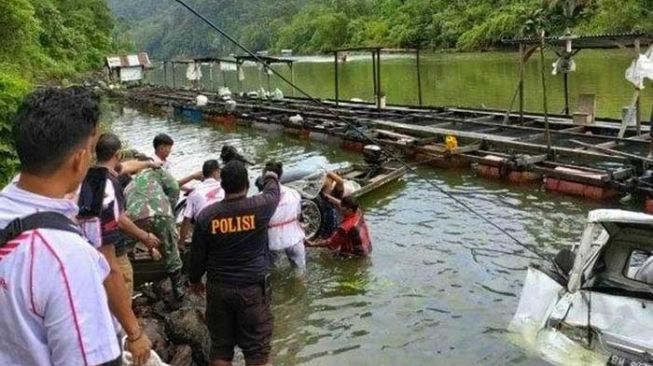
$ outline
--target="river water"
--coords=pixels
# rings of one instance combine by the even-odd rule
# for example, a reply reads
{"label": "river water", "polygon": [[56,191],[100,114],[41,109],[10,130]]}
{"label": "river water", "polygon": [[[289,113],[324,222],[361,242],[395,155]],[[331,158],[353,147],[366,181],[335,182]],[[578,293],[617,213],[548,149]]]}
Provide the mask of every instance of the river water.
{"label": "river water", "polygon": [[[424,105],[480,107],[507,109],[515,93],[518,81],[518,55],[514,53],[464,53],[460,54],[424,54],[421,59],[421,74],[423,99]],[[632,51],[617,50],[603,51],[582,51],[574,58],[578,70],[569,74],[569,89],[570,109],[572,113],[577,110],[577,102],[579,94],[595,94],[599,116],[621,118],[622,108],[631,103],[634,90],[632,84],[625,80],[625,71],[635,57]],[[382,90],[387,96],[388,103],[403,104],[418,104],[416,63],[414,55],[384,55],[382,59]],[[299,86],[314,96],[325,98],[334,98],[334,70],[332,57],[300,57],[294,67],[294,79]],[[339,66],[340,97],[344,99],[359,98],[370,101],[374,100],[371,56],[352,55],[345,64]],[[202,83],[206,88],[216,88],[226,84],[233,91],[250,91],[268,87],[267,76],[255,66],[245,67],[245,80],[240,84],[237,79],[235,70],[222,72],[204,67]],[[525,74],[525,110],[530,111],[542,111],[542,89],[540,71],[539,53],[535,53],[526,65]],[[547,52],[545,56],[549,109],[549,113],[561,113],[564,106],[563,79],[561,75],[551,76],[551,64],[557,59],[555,54]],[[650,119],[653,95],[650,87],[643,92],[642,103],[642,116],[645,121]],[[175,68],[176,86],[190,84],[185,79],[187,66],[179,65]],[[274,75],[270,79],[271,90],[278,87],[287,95],[291,95],[291,89]],[[161,67],[149,72],[149,81],[161,84],[164,80],[164,73]],[[275,65],[275,69],[290,79],[289,68],[285,65]],[[167,83],[172,86],[172,68],[168,68]],[[519,107],[515,102],[513,111]]]}
{"label": "river water", "polygon": [[[426,169],[420,172],[528,245],[523,248],[463,209],[423,181],[412,175],[365,198],[362,202],[372,235],[374,250],[370,260],[338,260],[319,248],[308,252],[308,273],[304,284],[294,279],[287,263],[275,272],[273,306],[276,323],[273,346],[275,364],[282,365],[527,365],[544,364],[535,355],[512,344],[506,329],[516,307],[527,266],[537,259],[533,251],[550,255],[579,238],[586,213],[599,205],[567,197],[545,194],[537,186],[511,187],[478,178],[468,170],[452,171]],[[280,159],[288,169],[319,165],[333,167],[360,160],[359,156],[328,146],[281,136],[265,136],[250,129],[229,129],[208,124],[190,124],[115,106],[104,118],[131,147],[150,154],[152,137],[163,131],[176,139],[172,156],[175,175],[180,176],[199,169],[206,158],[217,158],[224,143],[234,145],[258,164],[251,173],[252,178],[267,159]]]}

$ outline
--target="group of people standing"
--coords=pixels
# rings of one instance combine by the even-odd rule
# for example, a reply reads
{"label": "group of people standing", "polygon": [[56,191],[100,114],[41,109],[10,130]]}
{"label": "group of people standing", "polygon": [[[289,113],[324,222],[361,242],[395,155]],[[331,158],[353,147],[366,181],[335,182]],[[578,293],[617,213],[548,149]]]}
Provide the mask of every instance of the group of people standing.
{"label": "group of people standing", "polygon": [[[17,114],[13,134],[21,169],[18,177],[0,193],[0,249],[0,328],[13,330],[0,335],[0,365],[120,365],[123,348],[131,353],[135,365],[145,364],[151,352],[151,344],[132,309],[134,274],[129,254],[139,242],[146,247],[153,259],[162,259],[172,284],[172,304],[179,303],[186,294],[180,251],[185,251],[191,228],[189,279],[191,292],[207,296],[206,318],[211,337],[211,365],[230,365],[236,344],[243,350],[247,365],[265,365],[269,363],[273,328],[271,308],[269,270],[278,257],[286,256],[295,269],[304,273],[306,266],[305,246],[326,246],[346,256],[366,256],[372,251],[367,228],[357,203],[334,176],[333,185],[324,189],[322,195],[342,212],[342,222],[333,235],[311,242],[305,240],[301,224],[301,196],[297,191],[279,184],[284,169],[280,162],[268,162],[263,169],[263,185],[260,194],[249,196],[248,162],[231,147],[224,147],[221,156],[223,165],[216,159],[205,160],[200,171],[177,181],[171,174],[169,156],[175,141],[164,133],[154,137],[154,156],[127,156],[117,135],[99,132],[99,101],[97,96],[82,88],[38,90],[25,99]],[[174,208],[185,185],[194,180],[200,181],[188,195],[180,230],[177,225]]]}

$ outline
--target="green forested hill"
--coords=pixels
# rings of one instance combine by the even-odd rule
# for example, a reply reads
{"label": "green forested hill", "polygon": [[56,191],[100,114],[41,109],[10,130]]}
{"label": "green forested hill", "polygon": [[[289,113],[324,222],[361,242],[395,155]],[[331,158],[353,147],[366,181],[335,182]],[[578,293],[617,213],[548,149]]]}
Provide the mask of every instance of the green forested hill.
{"label": "green forested hill", "polygon": [[113,17],[104,0],[1,0],[0,5],[0,183],[5,181],[13,172],[15,161],[13,150],[9,143],[9,118],[24,95],[33,88],[33,84],[74,76],[76,73],[101,68],[105,54],[113,51],[117,46],[112,36],[113,26]]}
{"label": "green forested hill", "polygon": [[[531,18],[537,17],[543,20],[549,33],[559,33],[569,26],[579,33],[643,30],[653,30],[653,0],[186,0],[203,14],[233,34],[247,46],[255,50],[291,48],[300,53],[315,53],[339,46],[380,45],[392,47],[420,46],[435,49],[477,50],[491,48],[501,39],[518,35]],[[158,59],[181,55],[224,54],[233,50],[232,46],[211,31],[172,0],[108,0],[123,30],[130,34],[138,47],[148,50]]]}

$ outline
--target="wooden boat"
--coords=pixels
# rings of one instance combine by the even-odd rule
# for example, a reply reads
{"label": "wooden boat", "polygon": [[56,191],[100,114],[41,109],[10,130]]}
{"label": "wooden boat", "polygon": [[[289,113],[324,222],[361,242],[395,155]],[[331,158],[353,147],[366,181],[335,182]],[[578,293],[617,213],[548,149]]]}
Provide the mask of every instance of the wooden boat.
{"label": "wooden boat", "polygon": [[349,167],[336,171],[336,173],[345,179],[348,180],[354,181],[361,185],[360,189],[353,192],[352,195],[355,197],[361,197],[389,183],[397,180],[405,175],[407,171],[407,168],[398,162],[390,161],[381,166],[375,174],[369,177],[370,166],[363,164],[356,164]]}

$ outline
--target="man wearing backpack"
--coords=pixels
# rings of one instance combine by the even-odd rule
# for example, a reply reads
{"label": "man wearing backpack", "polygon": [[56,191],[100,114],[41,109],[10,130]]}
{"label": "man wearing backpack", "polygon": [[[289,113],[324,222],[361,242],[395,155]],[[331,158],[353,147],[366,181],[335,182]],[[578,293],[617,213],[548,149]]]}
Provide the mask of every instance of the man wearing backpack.
{"label": "man wearing backpack", "polygon": [[19,109],[14,127],[14,140],[21,167],[20,179],[0,194],[0,245],[0,330],[0,365],[99,365],[118,359],[120,352],[103,282],[110,270],[106,260],[84,239],[71,219],[77,215],[77,204],[63,197],[68,193],[76,191],[86,174],[92,158],[99,114],[99,99],[81,88],[39,90],[27,98]]}
{"label": "man wearing backpack", "polygon": [[131,353],[136,365],[144,364],[150,356],[151,342],[140,326],[131,306],[131,287],[133,283],[133,277],[123,238],[126,235],[142,242],[150,248],[158,247],[159,241],[155,235],[138,228],[125,214],[125,201],[122,186],[118,180],[116,168],[120,162],[120,152],[122,145],[117,135],[110,133],[104,133],[99,138],[95,148],[97,164],[90,169],[81,187],[78,204],[80,209],[79,218],[82,231],[92,244],[103,254],[109,265],[111,270],[104,284],[107,292],[110,308],[127,335],[126,349]]}

